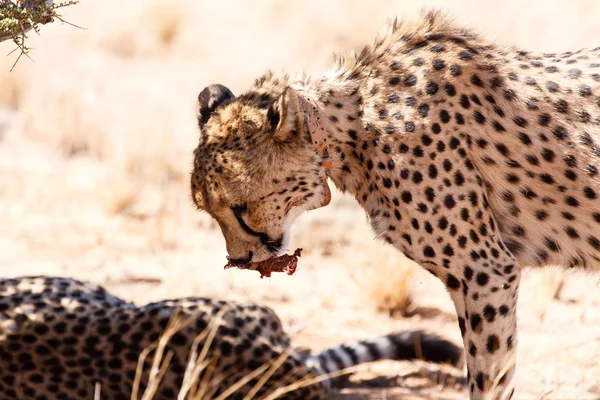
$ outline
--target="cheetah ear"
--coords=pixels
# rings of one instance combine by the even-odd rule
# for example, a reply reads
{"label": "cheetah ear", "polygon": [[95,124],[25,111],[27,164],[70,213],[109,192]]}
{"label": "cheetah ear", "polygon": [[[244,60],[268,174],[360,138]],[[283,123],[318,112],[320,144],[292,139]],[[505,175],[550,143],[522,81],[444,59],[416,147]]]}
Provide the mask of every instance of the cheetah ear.
{"label": "cheetah ear", "polygon": [[198,94],[198,122],[201,129],[206,123],[212,114],[218,106],[235,97],[231,91],[226,87],[220,84],[213,84],[206,87]]}
{"label": "cheetah ear", "polygon": [[298,120],[300,107],[298,98],[296,93],[292,88],[287,88],[271,106],[267,109],[267,122],[270,127],[270,132],[276,140],[282,142],[287,140],[296,135],[297,135]]}

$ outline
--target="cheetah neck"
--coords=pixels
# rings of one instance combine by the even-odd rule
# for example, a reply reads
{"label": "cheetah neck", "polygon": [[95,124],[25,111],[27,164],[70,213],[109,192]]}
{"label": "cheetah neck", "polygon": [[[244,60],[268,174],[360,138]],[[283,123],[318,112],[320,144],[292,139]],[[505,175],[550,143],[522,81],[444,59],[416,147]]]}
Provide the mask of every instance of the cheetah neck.
{"label": "cheetah neck", "polygon": [[292,85],[297,90],[299,95],[313,99],[320,125],[326,133],[329,144],[328,151],[332,161],[331,169],[329,177],[340,191],[355,194],[359,192],[366,182],[365,178],[358,173],[364,154],[364,149],[357,148],[357,143],[374,139],[373,135],[364,129],[361,118],[362,112],[360,108],[361,102],[358,93],[358,87],[355,82],[348,82],[341,79],[334,74],[323,74]]}
{"label": "cheetah neck", "polygon": [[325,132],[329,143],[328,150],[332,160],[329,177],[340,191],[350,193],[356,197],[368,183],[367,179],[361,171],[367,153],[375,149],[367,143],[376,140],[376,136],[364,128],[362,120],[361,99],[358,93],[359,89],[356,82],[347,81],[334,73],[328,73],[305,79],[292,85],[301,97],[309,97],[314,102],[321,126]]}

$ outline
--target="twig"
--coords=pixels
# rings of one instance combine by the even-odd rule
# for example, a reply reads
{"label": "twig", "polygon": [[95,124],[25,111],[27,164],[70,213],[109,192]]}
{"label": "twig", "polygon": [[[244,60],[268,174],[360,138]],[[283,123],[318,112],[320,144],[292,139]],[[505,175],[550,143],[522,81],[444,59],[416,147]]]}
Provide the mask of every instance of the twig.
{"label": "twig", "polygon": [[30,48],[26,45],[27,34],[30,30],[34,30],[39,36],[39,27],[57,20],[77,28],[84,29],[65,20],[62,16],[57,13],[58,9],[77,4],[80,0],[72,0],[60,3],[54,4],[53,0],[0,0],[0,42],[8,40],[12,40],[17,47],[12,51],[19,50],[20,54],[11,68],[11,72],[24,54],[31,60],[28,54]]}

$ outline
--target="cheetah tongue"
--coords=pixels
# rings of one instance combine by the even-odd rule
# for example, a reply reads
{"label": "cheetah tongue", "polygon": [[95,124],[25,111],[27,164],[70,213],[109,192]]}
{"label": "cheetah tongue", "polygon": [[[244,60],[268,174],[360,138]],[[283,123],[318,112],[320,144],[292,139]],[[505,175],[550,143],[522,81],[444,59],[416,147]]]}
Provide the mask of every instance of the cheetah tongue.
{"label": "cheetah tongue", "polygon": [[270,277],[272,272],[284,272],[292,276],[295,272],[297,267],[298,259],[301,255],[302,249],[298,249],[291,255],[286,254],[276,257],[272,257],[264,261],[256,263],[252,262],[245,264],[233,264],[229,262],[229,258],[227,256],[228,262],[223,269],[227,269],[235,267],[240,269],[255,270],[259,272],[261,279],[265,277]]}

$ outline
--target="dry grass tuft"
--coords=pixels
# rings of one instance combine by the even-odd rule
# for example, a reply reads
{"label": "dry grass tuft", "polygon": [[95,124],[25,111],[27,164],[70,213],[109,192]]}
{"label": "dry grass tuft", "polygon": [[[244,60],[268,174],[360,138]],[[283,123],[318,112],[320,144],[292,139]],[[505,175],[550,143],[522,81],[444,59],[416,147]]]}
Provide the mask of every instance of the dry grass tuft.
{"label": "dry grass tuft", "polygon": [[367,252],[348,249],[348,258],[352,260],[353,268],[349,268],[353,279],[371,301],[378,311],[394,316],[407,316],[411,303],[411,290],[413,279],[417,266],[389,246],[382,246],[375,252]]}
{"label": "dry grass tuft", "polygon": [[155,354],[149,375],[148,384],[142,396],[142,400],[147,400],[153,398],[170,363],[173,354],[169,351],[165,356],[164,352],[169,341],[172,337],[183,326],[183,321],[179,316],[177,309],[171,317],[164,332],[158,340],[150,346],[144,349],[139,358],[133,385],[131,396],[131,400],[138,400],[138,394],[141,381],[143,374],[144,364],[147,357],[154,350]]}
{"label": "dry grass tuft", "polygon": [[546,312],[551,303],[555,300],[559,300],[561,292],[564,286],[567,275],[566,275],[565,271],[555,267],[547,267],[540,271],[538,278],[538,284],[534,287],[535,292],[534,297],[536,300],[536,307],[540,322],[544,321],[546,317]]}
{"label": "dry grass tuft", "polygon": [[[223,316],[228,308],[224,308],[211,321],[207,327],[197,335],[191,347],[184,379],[177,398],[179,400],[225,400],[247,385],[254,379],[259,378],[257,382],[244,396],[244,400],[255,399],[258,393],[272,378],[274,374],[293,353],[285,351],[278,357],[260,366],[251,372],[231,370],[223,371],[217,366],[220,355],[218,351],[213,351],[212,356],[208,357],[209,351],[219,328],[223,321]],[[175,333],[186,327],[196,319],[199,315],[193,315],[186,317],[180,316],[180,310],[176,309],[173,313],[162,335],[156,342],[149,346],[140,354],[130,400],[138,400],[143,377],[148,374],[148,379],[146,388],[140,400],[152,400],[156,394],[172,358],[172,351],[166,351],[169,342]],[[287,384],[288,378],[296,373],[298,369],[293,369],[272,386],[276,388],[263,396],[261,400],[275,400],[288,393],[326,380],[349,374],[356,371],[356,366],[316,377],[311,375]],[[240,375],[240,371],[244,373],[228,388],[216,397],[215,394],[224,380]],[[147,356],[154,351],[152,364],[149,372],[144,372],[144,366]],[[96,396],[100,395],[101,390],[97,387]],[[201,350],[199,345],[204,341]]]}
{"label": "dry grass tuft", "polygon": [[[151,352],[155,351],[152,365],[148,377],[148,381],[141,400],[151,400],[155,395],[169,366],[172,355],[171,351],[165,354],[165,350],[170,340],[174,334],[188,326],[193,321],[199,317],[195,314],[187,317],[182,317],[178,308],[173,313],[161,337],[154,343],[143,351],[139,358],[131,396],[131,400],[137,400],[139,390],[144,374],[144,364],[147,357]],[[208,367],[214,366],[218,358],[206,361],[206,356],[221,323],[222,317],[227,310],[223,309],[218,313],[209,326],[199,333],[193,343],[182,387],[178,399],[185,399],[189,392],[197,383],[198,378],[201,372]],[[198,346],[205,338],[206,340],[200,354],[198,355]],[[200,384],[200,393],[205,393],[205,387]],[[189,397],[201,400],[201,397]]]}
{"label": "dry grass tuft", "polygon": [[[236,371],[222,371],[217,367],[220,355],[218,351],[213,351],[212,357],[208,358],[208,354],[218,330],[222,323],[222,318],[227,309],[223,308],[215,317],[205,329],[198,334],[193,343],[190,352],[186,370],[177,400],[224,400],[246,385],[253,379],[260,377],[259,380],[243,399],[252,399],[290,355],[290,353],[284,353],[275,360],[264,364],[252,372],[243,376],[216,398],[215,394],[223,380],[235,375]],[[134,384],[131,395],[131,400],[137,400],[139,389],[144,372],[144,361],[153,350],[155,353],[146,388],[140,400],[149,400],[153,399],[169,366],[172,355],[169,351],[165,354],[166,347],[174,334],[187,326],[199,316],[195,315],[184,318],[180,316],[179,310],[175,310],[164,332],[157,341],[143,351],[139,359]],[[199,349],[200,345],[204,340],[203,347]]]}
{"label": "dry grass tuft", "polygon": [[5,105],[10,108],[17,109],[20,102],[24,84],[23,74],[20,74],[20,71],[16,70],[10,74],[0,74],[0,105]]}
{"label": "dry grass tuft", "polygon": [[157,0],[153,0],[148,2],[147,8],[144,9],[141,20],[143,26],[147,26],[158,40],[160,44],[166,47],[172,44],[180,32],[180,27],[183,17],[183,13],[186,6],[177,0],[165,1]]}

